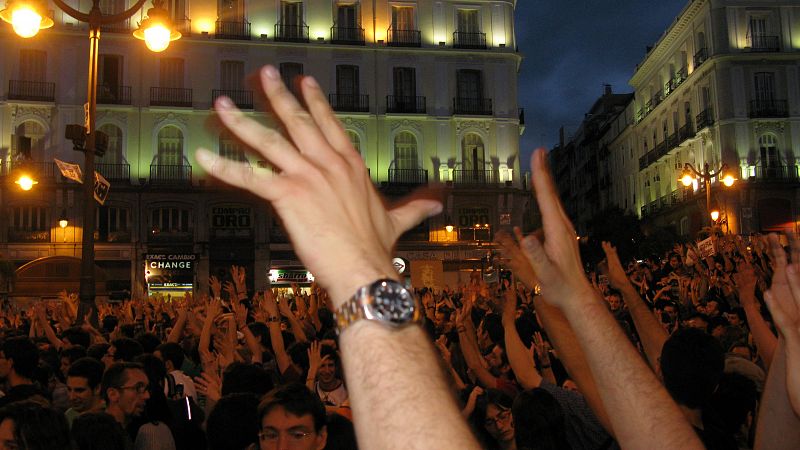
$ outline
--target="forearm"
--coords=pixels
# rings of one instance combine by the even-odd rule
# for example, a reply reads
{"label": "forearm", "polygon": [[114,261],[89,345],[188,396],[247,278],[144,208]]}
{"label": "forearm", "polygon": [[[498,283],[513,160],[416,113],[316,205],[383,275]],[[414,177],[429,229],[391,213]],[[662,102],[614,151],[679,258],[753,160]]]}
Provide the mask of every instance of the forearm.
{"label": "forearm", "polygon": [[282,334],[280,328],[280,322],[270,321],[268,325],[272,347],[275,356],[279,371],[282,373],[288,368],[291,363],[291,360],[287,353],[286,353]]}
{"label": "forearm", "polygon": [[704,447],[678,407],[626,338],[623,332],[600,298],[589,292],[585,292],[582,299],[567,303],[564,313],[584,353],[611,421],[617,440],[622,448],[662,448],[699,449]]}
{"label": "forearm", "polygon": [[481,362],[481,358],[479,350],[475,341],[470,338],[470,334],[474,335],[468,327],[466,330],[459,330],[459,345],[463,355],[466,365],[472,370],[479,381],[485,388],[496,388],[496,379]]}
{"label": "forearm", "polygon": [[778,344],[778,339],[774,334],[760,312],[755,299],[744,303],[744,310],[756,347],[758,353],[764,362],[765,367],[769,370],[774,358]]}
{"label": "forearm", "polygon": [[503,320],[506,350],[508,359],[517,380],[524,389],[529,389],[538,388],[542,381],[542,377],[536,369],[534,361],[530,353],[521,340],[515,326],[514,321],[510,319]]}
{"label": "forearm", "polygon": [[292,314],[288,314],[287,318],[289,322],[292,333],[294,335],[297,342],[307,342],[308,340],[302,325],[298,319]]}
{"label": "forearm", "polygon": [[187,318],[186,314],[180,314],[176,322],[167,338],[166,342],[171,343],[179,343],[182,336],[187,323]]}
{"label": "forearm", "polygon": [[[446,382],[436,355],[423,330],[417,325],[398,330],[389,329],[378,324],[361,321],[350,326],[340,337],[342,356],[353,413],[360,448],[400,449],[447,448],[479,449],[478,445],[462,417],[451,390]],[[409,430],[414,430],[413,440],[409,441]]]}
{"label": "forearm", "polygon": [[650,366],[653,368],[657,367],[663,346],[669,337],[667,333],[657,320],[646,304],[634,290],[631,288],[622,290],[624,300],[627,306],[641,341]]}
{"label": "forearm", "polygon": [[767,379],[762,397],[758,415],[754,449],[761,450],[795,448],[800,440],[800,418],[793,412],[787,392],[786,364],[784,342],[781,338],[777,345],[775,356],[768,371]]}

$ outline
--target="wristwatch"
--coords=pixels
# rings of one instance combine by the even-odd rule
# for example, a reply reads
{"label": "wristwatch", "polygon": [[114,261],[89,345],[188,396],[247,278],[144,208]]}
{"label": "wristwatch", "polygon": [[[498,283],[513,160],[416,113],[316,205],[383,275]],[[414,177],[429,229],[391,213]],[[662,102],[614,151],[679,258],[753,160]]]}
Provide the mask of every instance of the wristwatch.
{"label": "wristwatch", "polygon": [[415,295],[398,282],[392,279],[380,279],[372,283],[359,288],[351,298],[337,309],[336,314],[337,329],[340,334],[349,326],[361,319],[375,321],[393,327],[400,327],[421,321],[422,316],[419,302]]}

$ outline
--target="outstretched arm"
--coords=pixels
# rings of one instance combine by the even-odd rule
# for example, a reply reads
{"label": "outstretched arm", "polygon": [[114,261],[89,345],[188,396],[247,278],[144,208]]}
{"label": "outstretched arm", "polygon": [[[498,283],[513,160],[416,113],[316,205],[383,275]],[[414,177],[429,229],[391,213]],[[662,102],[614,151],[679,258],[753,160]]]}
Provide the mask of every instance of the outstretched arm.
{"label": "outstretched arm", "polygon": [[767,369],[771,366],[774,354],[776,350],[778,339],[773,333],[760,311],[760,305],[755,295],[756,277],[753,267],[749,262],[741,262],[738,268],[738,272],[734,275],[734,279],[739,292],[739,299],[744,309],[748,324],[754,340],[758,354],[760,355]]}
{"label": "outstretched arm", "polygon": [[[283,84],[276,68],[268,65],[260,71],[259,77],[273,116],[287,130],[285,136],[246,117],[225,97],[218,98],[215,105],[224,126],[281,172],[278,176],[254,172],[242,164],[220,158],[206,150],[199,150],[196,157],[204,169],[220,180],[248,190],[270,202],[285,225],[298,256],[320,284],[329,291],[334,308],[340,307],[361,287],[382,278],[398,277],[391,263],[392,248],[400,235],[429,216],[441,212],[442,204],[437,200],[413,198],[394,208],[388,210],[369,177],[361,155],[354,148],[329,105],[321,88],[310,76],[299,83],[305,109]],[[463,419],[439,365],[434,350],[423,329],[416,325],[393,330],[376,322],[362,320],[350,325],[340,336],[342,357],[359,445],[365,448],[479,448]],[[349,268],[342,274],[341,267]]]}
{"label": "outstretched arm", "polygon": [[545,161],[547,157],[543,148],[534,153],[532,166],[535,191],[543,221],[544,243],[532,236],[525,237],[522,245],[540,281],[544,298],[563,312],[585,354],[621,448],[701,449],[702,444],[681,411],[632,346],[602,300],[584,276],[574,229],[558,199],[556,190]]}
{"label": "outstretched arm", "polygon": [[542,377],[536,367],[532,356],[522,341],[517,331],[515,322],[516,310],[516,292],[512,289],[507,289],[504,294],[502,318],[507,356],[512,369],[517,380],[524,389],[530,389],[537,388],[541,385]]}

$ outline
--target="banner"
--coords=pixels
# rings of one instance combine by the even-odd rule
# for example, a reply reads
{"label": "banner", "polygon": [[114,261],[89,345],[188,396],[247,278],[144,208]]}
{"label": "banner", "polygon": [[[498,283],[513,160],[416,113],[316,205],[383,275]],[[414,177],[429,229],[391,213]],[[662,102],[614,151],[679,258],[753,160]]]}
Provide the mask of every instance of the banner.
{"label": "banner", "polygon": [[68,163],[55,158],[54,160],[58,167],[61,173],[65,178],[70,179],[79,183],[83,183],[82,176],[82,172],[80,166],[77,164]]}
{"label": "banner", "polygon": [[711,237],[710,237],[703,240],[698,243],[698,248],[700,252],[702,258],[713,256],[715,253],[713,242]]}
{"label": "banner", "polygon": [[442,260],[414,260],[411,265],[411,283],[414,288],[431,287],[440,290],[444,287],[443,264]]}
{"label": "banner", "polygon": [[110,183],[99,173],[95,171],[94,190],[94,198],[103,206],[109,194],[110,187]]}
{"label": "banner", "polygon": [[145,279],[149,292],[164,292],[187,291],[192,290],[194,282],[194,266],[197,258],[195,254],[146,254],[144,258],[145,264]]}

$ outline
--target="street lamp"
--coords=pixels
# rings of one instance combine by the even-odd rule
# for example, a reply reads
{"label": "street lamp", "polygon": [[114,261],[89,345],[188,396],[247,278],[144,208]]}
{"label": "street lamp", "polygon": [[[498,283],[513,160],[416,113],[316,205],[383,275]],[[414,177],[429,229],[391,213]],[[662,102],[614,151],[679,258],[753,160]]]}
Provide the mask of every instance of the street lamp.
{"label": "street lamp", "polygon": [[[137,0],[132,7],[118,14],[104,15],[100,9],[100,0],[92,0],[91,10],[87,13],[80,12],[67,4],[62,0],[52,0],[58,8],[76,20],[87,23],[89,28],[89,41],[88,92],[87,97],[84,156],[84,180],[82,188],[83,204],[83,225],[81,270],[79,294],[80,298],[79,308],[77,316],[79,321],[87,317],[96,327],[97,323],[97,311],[95,303],[94,260],[94,236],[95,222],[94,189],[95,156],[97,135],[96,128],[96,117],[99,43],[101,27],[125,21],[141,9],[146,0]],[[46,10],[40,0],[8,0],[5,9],[0,12],[1,19],[12,24],[15,32],[22,37],[27,38],[37,34],[38,30],[53,26],[53,20],[46,15]],[[148,47],[160,51],[166,49],[170,41],[181,37],[180,33],[172,31],[169,15],[163,7],[163,0],[153,0],[153,8],[148,10],[148,16],[134,33],[135,37],[143,36]],[[164,29],[168,40],[164,42]]]}
{"label": "street lamp", "polygon": [[15,184],[18,184],[23,191],[27,191],[31,190],[34,185],[38,184],[38,181],[33,178],[29,175],[23,173],[15,182]]}
{"label": "street lamp", "polygon": [[703,180],[706,193],[706,210],[708,213],[713,225],[719,218],[719,210],[711,207],[711,180],[717,176],[724,186],[731,187],[735,182],[735,178],[729,169],[728,165],[723,163],[717,171],[710,171],[708,163],[705,163],[702,171],[698,171],[691,163],[686,163],[679,180],[685,187],[689,187],[696,180]]}

